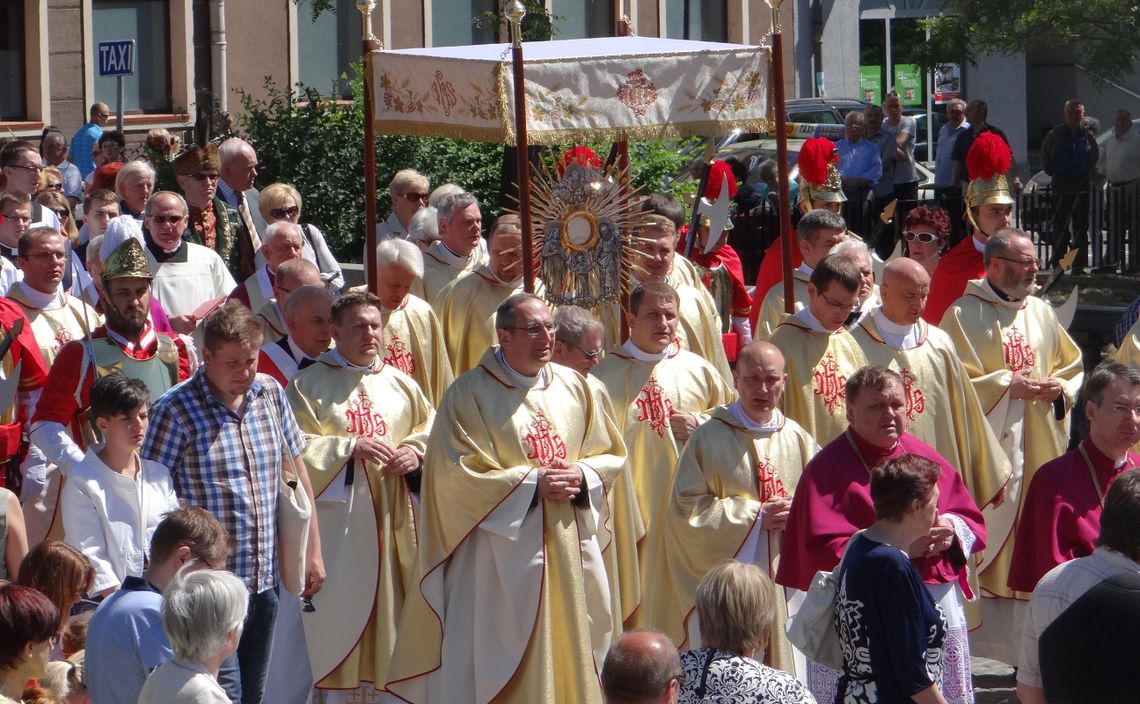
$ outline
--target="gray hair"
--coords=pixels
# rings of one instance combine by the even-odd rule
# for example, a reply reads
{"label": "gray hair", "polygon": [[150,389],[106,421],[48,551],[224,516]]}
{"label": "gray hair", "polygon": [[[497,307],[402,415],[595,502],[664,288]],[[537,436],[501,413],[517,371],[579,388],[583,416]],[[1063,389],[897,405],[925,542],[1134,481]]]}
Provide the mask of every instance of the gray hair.
{"label": "gray hair", "polygon": [[474,204],[478,207],[478,201],[475,196],[467,192],[461,192],[449,195],[441,200],[437,208],[437,218],[438,222],[449,222],[457,211],[462,210]]}
{"label": "gray hair", "polygon": [[967,105],[966,101],[959,98],[955,98],[950,100],[946,103],[947,107],[958,107],[964,110]]}
{"label": "gray hair", "polygon": [[270,246],[273,241],[281,234],[288,232],[294,232],[303,244],[304,239],[301,226],[288,220],[278,220],[268,225],[265,230],[262,239],[262,247],[265,248]]}
{"label": "gray hair", "polygon": [[253,147],[246,141],[236,137],[224,140],[218,147],[218,153],[219,165],[224,167],[229,161],[238,156],[246,149],[255,154]]}
{"label": "gray hair", "polygon": [[232,573],[219,570],[203,570],[187,573],[181,570],[163,593],[162,622],[175,656],[190,663],[201,663],[220,652],[224,647],[227,636],[235,630],[242,631],[250,594],[244,583]]}
{"label": "gray hair", "polygon": [[90,239],[88,245],[85,255],[85,263],[90,264],[94,262],[101,262],[101,249],[103,240],[105,235],[101,234]]}
{"label": "gray hair", "polygon": [[183,196],[179,193],[171,191],[156,191],[151,194],[144,208],[144,214],[149,216],[152,203],[159,197],[173,197],[177,199],[181,205],[184,216],[189,216],[189,210],[187,202]]}
{"label": "gray hair", "polygon": [[762,181],[769,181],[777,177],[778,169],[777,162],[773,159],[766,159],[761,162],[757,168],[757,177]]}
{"label": "gray hair", "polygon": [[452,183],[445,183],[434,189],[429,196],[428,204],[432,209],[437,208],[440,202],[445,198],[451,195],[463,193],[464,189],[459,185]]}
{"label": "gray hair", "polygon": [[512,295],[500,304],[496,311],[495,320],[495,326],[496,330],[505,329],[509,329],[517,325],[517,308],[527,301],[533,300],[540,301],[545,307],[546,303],[542,298],[530,293],[517,293]]}
{"label": "gray hair", "polygon": [[117,194],[123,183],[130,177],[140,173],[148,177],[151,184],[154,185],[156,177],[156,173],[153,167],[146,161],[142,159],[135,159],[125,163],[116,175],[114,187]]}
{"label": "gray hair", "polygon": [[848,229],[842,215],[823,209],[814,209],[805,214],[800,220],[796,228],[798,240],[810,243],[814,243],[822,230],[830,230],[842,232]]}
{"label": "gray hair", "polygon": [[578,344],[587,333],[593,331],[600,333],[604,332],[604,327],[600,320],[584,308],[572,305],[564,305],[557,308],[553,316],[554,321],[558,326],[557,339],[565,343],[574,345]]}
{"label": "gray hair", "polygon": [[1031,241],[1029,235],[1023,230],[1013,227],[1001,229],[988,238],[984,246],[983,256],[984,264],[988,266],[992,259],[1007,255],[1013,248],[1015,240],[1019,238]]}
{"label": "gray hair", "polygon": [[438,216],[436,208],[431,205],[418,209],[408,226],[408,241],[429,243],[439,239]]}
{"label": "gray hair", "polygon": [[325,287],[307,285],[298,288],[288,295],[282,308],[283,317],[287,320],[298,313],[301,307],[318,302],[327,302],[331,309],[334,297]]}
{"label": "gray hair", "polygon": [[425,190],[429,187],[430,183],[427,177],[415,170],[410,169],[402,169],[396,172],[389,184],[389,190],[392,195],[401,195],[412,188],[420,187]]}
{"label": "gray hair", "polygon": [[864,254],[870,257],[870,250],[864,241],[850,238],[835,245],[829,252],[829,254],[859,253]]}
{"label": "gray hair", "polygon": [[422,253],[417,245],[409,241],[395,238],[381,242],[377,247],[377,271],[388,265],[398,265],[410,271],[418,278],[422,278],[424,269]]}

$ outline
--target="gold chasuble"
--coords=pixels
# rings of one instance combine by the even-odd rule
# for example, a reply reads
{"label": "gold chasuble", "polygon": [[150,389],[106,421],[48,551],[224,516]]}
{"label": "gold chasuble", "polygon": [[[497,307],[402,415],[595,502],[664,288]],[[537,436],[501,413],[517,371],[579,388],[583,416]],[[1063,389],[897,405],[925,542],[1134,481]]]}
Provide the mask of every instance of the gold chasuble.
{"label": "gold chasuble", "polygon": [[313,601],[317,612],[304,614],[304,627],[316,687],[331,689],[355,689],[365,682],[383,688],[407,590],[411,587],[417,548],[415,509],[405,476],[385,475],[376,464],[350,458],[356,437],[373,437],[395,447],[404,443],[423,454],[433,413],[423,393],[411,378],[386,363],[371,373],[347,366],[336,350],[323,353],[316,363],[298,372],[286,390],[290,404],[308,443],[303,454],[317,500],[327,580]]}
{"label": "gold chasuble", "polygon": [[[546,364],[536,379],[521,378],[502,363],[496,349],[488,349],[475,369],[459,376],[444,395],[428,443],[424,469],[418,571],[405,605],[398,643],[389,669],[388,690],[408,702],[444,704],[484,704],[491,702],[526,704],[599,704],[602,700],[598,675],[612,636],[621,630],[613,614],[602,552],[609,546],[607,494],[625,467],[625,451],[619,432],[581,374],[556,364]],[[553,501],[537,497],[538,467],[575,464],[583,473],[583,491],[575,501]]]}
{"label": "gold chasuble", "polygon": [[453,379],[452,367],[446,353],[442,328],[431,306],[416,296],[409,294],[400,307],[393,311],[382,311],[383,321],[383,362],[396,368],[413,378],[434,408]]}
{"label": "gold chasuble", "polygon": [[495,314],[499,305],[512,295],[521,291],[522,281],[504,282],[493,273],[488,266],[481,266],[468,276],[464,276],[447,285],[440,294],[435,305],[444,334],[447,353],[455,375],[461,374],[475,367],[489,347],[497,344],[494,322]]}
{"label": "gold chasuble", "polygon": [[782,353],[786,361],[787,385],[781,403],[782,412],[801,426],[822,446],[834,439],[847,428],[845,392],[844,386],[849,376],[867,364],[867,360],[854,338],[845,330],[833,333],[821,331],[806,307],[794,315],[788,315],[777,328],[770,340]]}
{"label": "gold chasuble", "polygon": [[476,246],[466,258],[453,253],[440,241],[435,241],[423,254],[424,273],[423,277],[414,281],[410,289],[410,293],[429,303],[438,314],[440,307],[440,294],[449,283],[471,272],[488,262],[487,254],[481,246]]}
{"label": "gold chasuble", "polygon": [[[616,418],[622,423],[623,435],[629,458],[628,464],[642,520],[648,534],[652,535],[653,523],[671,483],[682,447],[670,431],[670,416],[675,411],[695,413],[703,423],[712,409],[735,398],[735,392],[707,361],[686,350],[675,340],[662,354],[652,355],[636,348],[631,341],[612,349],[592,372],[606,387]],[[644,543],[639,552],[644,555]]]}
{"label": "gold chasuble", "polygon": [[1140,367],[1140,319],[1129,330],[1122,341],[1120,349],[1115,356],[1115,360],[1127,366],[1136,367]]}
{"label": "gold chasuble", "polygon": [[[101,316],[87,303],[66,293],[47,296],[34,290],[30,291],[22,281],[13,284],[8,293],[8,298],[18,304],[23,309],[39,347],[45,365],[50,368],[62,346],[73,340],[84,340],[89,333],[102,324]],[[38,305],[49,299],[49,305]]]}
{"label": "gold chasuble", "polygon": [[[769,340],[786,314],[785,308],[784,284],[781,280],[765,294],[760,306],[756,327],[753,333],[755,339]],[[808,296],[808,286],[810,275],[802,266],[793,271],[794,313],[806,307]]]}
{"label": "gold chasuble", "polygon": [[703,286],[700,272],[698,270],[697,265],[685,257],[679,251],[674,253],[673,265],[670,274],[675,285],[687,285],[695,287]]}
{"label": "gold chasuble", "polygon": [[[1038,467],[1066,452],[1071,410],[1083,381],[1082,353],[1058,322],[1053,308],[1039,298],[1031,296],[1019,302],[1007,302],[998,297],[985,279],[969,281],[964,295],[949,307],[941,322],[967,372],[1000,445],[1010,461],[1012,471],[1003,505],[982,507],[987,529],[987,549],[981,565],[980,580],[984,595],[1027,600],[1030,595],[1012,592],[1006,584],[1022,496]],[[1055,418],[1053,404],[1040,400],[1013,400],[1008,392],[1014,371],[1037,381],[1052,377],[1062,380],[1066,413],[1061,421]]]}
{"label": "gold chasuble", "polygon": [[[761,426],[745,416],[736,403],[715,409],[711,419],[695,431],[680,456],[674,483],[669,489],[663,511],[657,516],[647,553],[646,574],[653,574],[653,588],[646,594],[641,611],[642,620],[664,631],[681,650],[700,647],[699,626],[694,608],[696,587],[706,572],[718,562],[730,558],[757,564],[771,577],[775,576],[783,531],[765,531],[759,524],[761,503],[794,495],[804,464],[821,449],[814,439],[793,421],[775,412],[771,423]],[[764,661],[771,666],[794,673],[791,647],[783,631],[788,612],[782,586],[777,588],[781,598],[777,600],[778,617]]]}

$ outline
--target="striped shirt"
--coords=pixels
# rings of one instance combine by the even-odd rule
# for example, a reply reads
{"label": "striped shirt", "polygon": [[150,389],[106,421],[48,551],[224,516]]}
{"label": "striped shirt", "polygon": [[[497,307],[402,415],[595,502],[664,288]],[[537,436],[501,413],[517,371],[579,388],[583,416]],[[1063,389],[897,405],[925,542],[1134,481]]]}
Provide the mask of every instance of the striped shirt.
{"label": "striped shirt", "polygon": [[245,395],[245,410],[241,416],[219,400],[207,386],[204,368],[160,398],[151,411],[148,431],[141,452],[142,457],[169,466],[178,498],[212,512],[237,542],[228,566],[255,594],[277,586],[277,496],[284,441],[293,457],[299,456],[306,444],[280,385],[268,375],[258,374]]}

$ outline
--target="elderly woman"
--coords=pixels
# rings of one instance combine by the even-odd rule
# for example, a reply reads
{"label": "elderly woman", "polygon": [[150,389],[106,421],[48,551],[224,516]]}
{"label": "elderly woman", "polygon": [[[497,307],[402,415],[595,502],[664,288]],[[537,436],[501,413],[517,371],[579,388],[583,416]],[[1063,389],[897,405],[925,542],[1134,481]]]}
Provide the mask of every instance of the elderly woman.
{"label": "elderly woman", "polygon": [[905,219],[903,236],[905,255],[921,264],[933,276],[936,265],[947,248],[951,226],[950,218],[946,210],[940,207],[920,206],[910,211]]}
{"label": "elderly woman", "polygon": [[95,570],[89,559],[79,550],[61,541],[47,540],[33,547],[21,563],[17,583],[35,589],[51,600],[59,615],[54,632],[60,632],[66,628],[72,607],[86,594],[90,591],[95,579]]}
{"label": "elderly woman", "polygon": [[908,554],[927,548],[929,534],[938,514],[940,467],[929,459],[906,453],[871,471],[870,491],[876,518],[875,524],[852,537],[841,565],[836,613],[844,657],[843,671],[839,686],[840,697],[845,704],[880,704],[908,702],[945,704],[940,689],[941,649],[945,634],[944,618]]}
{"label": "elderly woman", "polygon": [[321,280],[334,295],[343,288],[345,282],[341,268],[328,246],[322,233],[315,225],[300,222],[302,209],[302,199],[296,188],[291,185],[282,183],[274,183],[261,190],[258,203],[259,211],[268,226],[280,220],[300,225],[302,232],[302,258],[314,263],[320,272]]}
{"label": "elderly woman", "polygon": [[687,651],[680,656],[684,675],[679,704],[696,704],[702,702],[731,702],[735,704],[814,704],[815,700],[803,685],[790,674],[770,668],[759,662],[769,641],[776,614],[776,588],[757,565],[728,560],[720,563],[706,574],[697,587],[695,605],[703,647]]}
{"label": "elderly woman", "polygon": [[163,593],[162,620],[174,657],[154,670],[147,679],[139,696],[139,704],[228,704],[230,699],[217,680],[219,668],[223,661],[236,651],[241,635],[248,603],[248,591],[243,582],[231,573],[215,569],[179,574]]}
{"label": "elderly woman", "polygon": [[429,206],[419,210],[412,219],[408,229],[408,241],[414,243],[423,251],[427,251],[433,242],[439,239],[437,208]]}
{"label": "elderly woman", "polygon": [[12,584],[3,584],[0,588],[0,704],[19,704],[26,683],[43,675],[56,642],[61,616],[51,600],[33,588]]}
{"label": "elderly woman", "polygon": [[147,161],[138,159],[127,162],[115,175],[114,189],[121,199],[120,206],[122,215],[130,215],[141,222],[143,217],[146,203],[155,186],[156,173],[154,169]]}
{"label": "elderly woman", "polygon": [[395,173],[389,185],[389,193],[392,204],[392,213],[385,221],[377,225],[377,236],[379,240],[395,238],[407,239],[407,233],[412,217],[428,203],[430,184],[428,178],[414,169],[401,169]]}

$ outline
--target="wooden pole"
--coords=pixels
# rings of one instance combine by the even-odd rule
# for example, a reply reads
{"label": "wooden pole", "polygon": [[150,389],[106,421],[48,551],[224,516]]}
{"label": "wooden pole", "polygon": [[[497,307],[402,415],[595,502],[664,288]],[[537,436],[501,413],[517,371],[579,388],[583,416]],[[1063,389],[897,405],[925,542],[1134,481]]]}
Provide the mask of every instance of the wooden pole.
{"label": "wooden pole", "polygon": [[512,51],[512,66],[514,81],[514,91],[518,186],[519,190],[519,209],[522,233],[523,273],[524,292],[534,293],[535,266],[530,205],[529,147],[526,120],[526,107],[524,63],[521,39],[521,15],[516,22],[513,18],[510,25],[513,32]]}
{"label": "wooden pole", "polygon": [[[619,280],[620,297],[619,314],[620,318],[619,331],[620,341],[624,343],[628,338],[630,324],[628,316],[631,271],[626,260],[623,256],[620,261]],[[630,193],[629,159],[628,140],[624,139],[616,143],[618,173],[622,179],[625,196],[624,208],[628,211],[630,205],[629,201]],[[628,37],[632,31],[628,18],[620,15],[616,20],[615,33],[617,37]]]}
{"label": "wooden pole", "polygon": [[785,313],[794,313],[794,293],[792,261],[792,246],[788,154],[782,42],[781,28],[779,22],[779,3],[773,3],[772,14],[773,31],[771,40],[772,62],[772,71],[777,149],[778,180],[782,267],[785,305]]}
{"label": "wooden pole", "polygon": [[363,55],[364,113],[364,176],[365,244],[364,259],[367,290],[374,295],[378,294],[378,276],[376,254],[377,243],[376,238],[377,215],[376,198],[376,143],[374,127],[374,87],[372,79],[372,68],[374,56],[381,48],[380,43],[372,33],[371,16],[376,4],[375,2],[358,2],[358,8],[362,14],[363,24],[363,38],[362,51]]}

